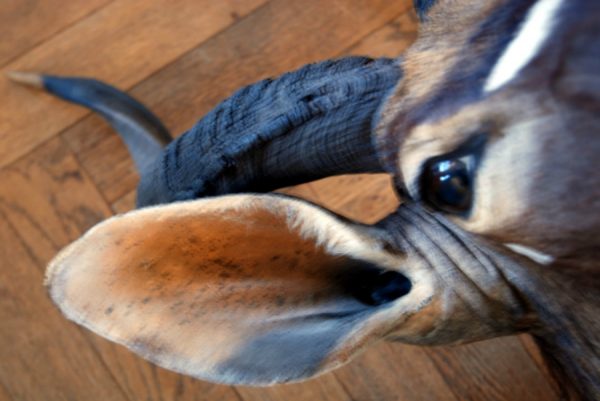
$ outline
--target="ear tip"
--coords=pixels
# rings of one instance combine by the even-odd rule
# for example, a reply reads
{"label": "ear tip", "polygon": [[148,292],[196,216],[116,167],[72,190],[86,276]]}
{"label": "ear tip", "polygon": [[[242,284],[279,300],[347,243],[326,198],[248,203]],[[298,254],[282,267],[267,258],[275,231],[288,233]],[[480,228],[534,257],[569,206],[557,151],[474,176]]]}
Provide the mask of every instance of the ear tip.
{"label": "ear tip", "polygon": [[47,264],[44,275],[44,286],[48,288],[49,291],[56,287],[56,280],[60,273],[64,270],[68,263],[67,262],[70,256],[75,250],[82,238],[80,238],[64,248]]}

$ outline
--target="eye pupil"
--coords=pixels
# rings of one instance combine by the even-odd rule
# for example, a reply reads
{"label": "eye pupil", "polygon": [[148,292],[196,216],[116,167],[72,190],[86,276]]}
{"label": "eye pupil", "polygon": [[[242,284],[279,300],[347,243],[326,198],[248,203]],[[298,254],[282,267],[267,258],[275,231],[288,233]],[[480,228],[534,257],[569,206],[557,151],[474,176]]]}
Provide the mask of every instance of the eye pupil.
{"label": "eye pupil", "polygon": [[466,212],[470,209],[472,200],[472,181],[469,169],[465,162],[459,159],[451,160],[439,160],[428,163],[425,167],[422,186],[425,190],[423,194],[424,201],[428,203],[436,209],[450,213],[461,214]]}
{"label": "eye pupil", "polygon": [[428,206],[439,211],[466,217],[472,208],[473,199],[475,174],[481,160],[488,135],[485,131],[471,136],[453,151],[445,154],[432,157],[425,162],[420,178],[419,186],[421,199]]}

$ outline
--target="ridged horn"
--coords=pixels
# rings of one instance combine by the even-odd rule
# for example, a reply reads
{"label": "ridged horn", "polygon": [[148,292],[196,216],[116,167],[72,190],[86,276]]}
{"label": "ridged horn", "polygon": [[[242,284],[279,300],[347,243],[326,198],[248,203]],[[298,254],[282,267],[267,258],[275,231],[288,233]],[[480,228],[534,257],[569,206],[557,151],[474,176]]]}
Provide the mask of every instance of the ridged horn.
{"label": "ridged horn", "polygon": [[127,94],[105,83],[93,79],[73,77],[64,77],[21,72],[8,72],[8,77],[14,81],[32,87],[42,89],[60,98],[86,107],[98,113],[117,131],[127,147],[139,172],[142,176],[152,169],[155,162],[163,152],[164,148],[172,139],[168,131],[157,117],[141,103]]}
{"label": "ridged horn", "polygon": [[402,76],[397,60],[350,57],[308,65],[275,79],[267,79],[243,88],[224,101],[197,123],[193,128],[170,144],[151,173],[142,177],[138,190],[138,206],[142,206],[237,192],[262,192],[338,174],[383,172],[371,138],[372,122],[383,99]]}
{"label": "ridged horn", "polygon": [[87,107],[101,114],[119,133],[128,147],[141,176],[137,200],[138,207],[237,192],[262,192],[338,174],[383,172],[371,138],[373,121],[384,99],[402,76],[398,60],[382,58],[349,57],[308,65],[274,79],[267,79],[243,88],[221,103],[187,132],[171,143],[168,131],[150,111],[130,96],[104,83],[92,79],[60,77],[25,73],[9,73],[10,78],[21,83],[41,88],[61,98]]}

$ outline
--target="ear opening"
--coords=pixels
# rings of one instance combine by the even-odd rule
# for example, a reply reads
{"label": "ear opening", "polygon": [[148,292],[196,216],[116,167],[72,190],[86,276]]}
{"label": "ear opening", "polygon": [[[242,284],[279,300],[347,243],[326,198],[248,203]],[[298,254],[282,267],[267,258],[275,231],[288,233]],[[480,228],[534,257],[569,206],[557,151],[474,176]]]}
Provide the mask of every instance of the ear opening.
{"label": "ear opening", "polygon": [[372,234],[372,229],[342,220],[320,208],[301,201],[274,195],[233,195],[143,209],[102,222],[60,253],[47,268],[47,282],[51,297],[68,318],[168,369],[215,382],[260,385],[304,379],[340,365],[365,346],[388,334],[393,328],[404,297],[411,289],[411,280],[400,270],[402,255],[388,253],[382,241]]}

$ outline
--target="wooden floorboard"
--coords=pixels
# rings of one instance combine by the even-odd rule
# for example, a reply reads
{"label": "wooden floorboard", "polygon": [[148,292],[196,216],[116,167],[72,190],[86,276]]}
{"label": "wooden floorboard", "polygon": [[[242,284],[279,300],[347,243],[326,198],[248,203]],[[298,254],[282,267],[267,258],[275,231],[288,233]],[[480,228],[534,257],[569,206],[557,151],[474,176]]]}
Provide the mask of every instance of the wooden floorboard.
{"label": "wooden floorboard", "polygon": [[399,400],[422,401],[434,400],[447,401],[459,401],[454,392],[451,383],[447,383],[443,376],[421,348],[410,346],[395,347],[388,343],[383,342],[366,352],[350,364],[341,368],[336,374],[354,400]]}
{"label": "wooden floorboard", "polygon": [[[192,48],[233,23],[265,2],[265,0],[225,0],[217,2],[210,0],[182,1],[175,3],[165,0],[131,0],[114,2],[65,30],[3,68],[4,71],[17,70],[34,71],[62,75],[86,75],[107,81],[126,90],[146,78]],[[32,101],[34,95],[31,90],[17,87],[3,78],[0,82],[0,100],[3,106],[0,111],[0,166],[10,163],[72,124],[88,113],[84,109],[66,106],[53,99],[42,97]]]}
{"label": "wooden floorboard", "polygon": [[[532,343],[526,338],[511,337],[458,347],[425,348],[382,342],[355,359],[351,364],[307,382],[266,388],[235,387],[209,384],[158,368],[124,349],[66,321],[48,299],[42,284],[44,266],[61,248],[108,215],[133,209],[137,176],[121,142],[105,123],[86,111],[0,80],[0,249],[0,400],[159,400],[290,401],[495,400],[557,400],[557,392]],[[277,75],[312,61],[352,54],[395,57],[416,38],[416,18],[410,8],[412,1],[364,0],[230,0],[217,2],[206,0],[133,0],[114,2],[105,0],[61,2],[8,0],[0,5],[0,33],[14,39],[0,45],[0,65],[7,69],[43,70],[55,73],[91,75],[120,86],[149,105],[175,134],[180,134],[235,89],[265,77]],[[332,178],[283,190],[313,201],[348,217],[372,224],[398,206],[388,175],[359,175]]]}
{"label": "wooden floorboard", "polygon": [[72,0],[68,1],[56,0],[31,0],[27,1],[17,0],[3,0],[0,4],[0,54],[0,67],[15,59],[29,51],[38,44],[42,43],[57,33],[67,28],[79,20],[88,16],[112,1],[113,0]]}
{"label": "wooden floorboard", "polygon": [[459,400],[469,399],[478,400],[483,399],[491,401],[510,400],[518,401],[541,400],[558,400],[559,396],[554,387],[548,383],[548,379],[526,353],[517,337],[513,336],[495,339],[467,345],[429,348],[426,351],[456,395]]}
{"label": "wooden floorboard", "polygon": [[[108,208],[96,198],[95,187],[80,174],[75,159],[66,152],[61,140],[55,140],[46,147],[20,162],[0,172],[0,218],[0,258],[2,265],[0,272],[0,362],[0,381],[14,400],[38,400],[43,394],[46,399],[67,399],[88,394],[96,399],[127,400],[126,396],[115,382],[111,368],[100,362],[95,348],[90,345],[89,334],[66,322],[49,300],[43,285],[43,266],[58,249],[78,236],[79,232],[107,216]],[[72,191],[70,195],[59,195],[63,191]]]}

